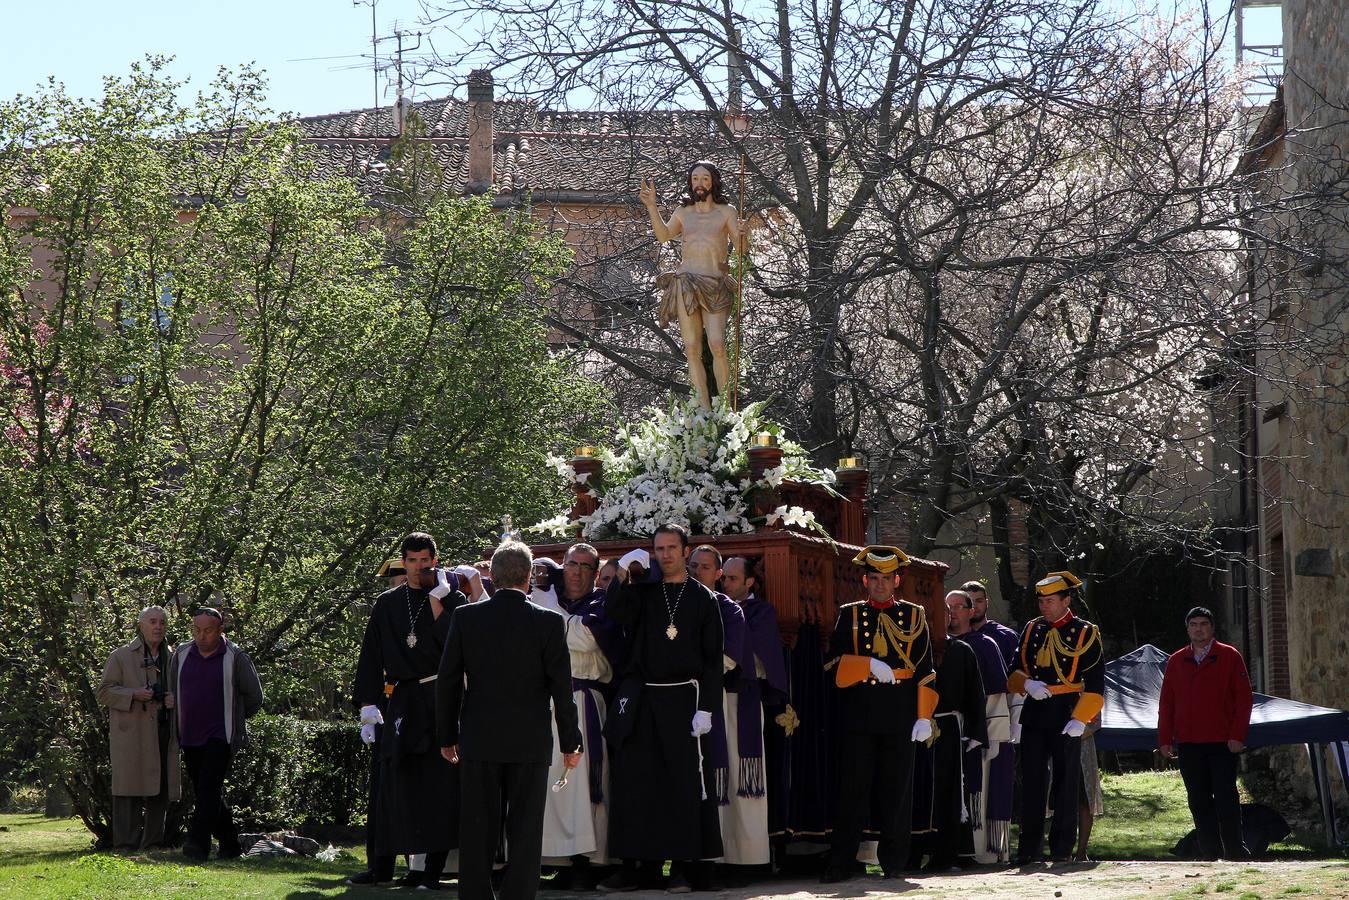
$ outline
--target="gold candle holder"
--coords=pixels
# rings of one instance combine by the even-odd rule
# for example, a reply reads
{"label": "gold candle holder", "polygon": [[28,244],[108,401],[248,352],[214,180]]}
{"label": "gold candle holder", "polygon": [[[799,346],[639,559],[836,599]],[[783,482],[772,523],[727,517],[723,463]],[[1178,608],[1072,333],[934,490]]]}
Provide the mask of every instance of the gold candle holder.
{"label": "gold candle holder", "polygon": [[576,449],[574,457],[579,459],[584,458],[594,458],[596,454],[596,448],[592,446],[581,446]]}
{"label": "gold candle holder", "polygon": [[853,470],[865,468],[865,462],[863,456],[857,455],[853,456],[843,457],[839,459],[837,468],[840,470]]}
{"label": "gold candle holder", "polygon": [[754,447],[762,447],[769,448],[776,447],[778,443],[776,436],[770,432],[760,432],[753,435],[752,442]]}

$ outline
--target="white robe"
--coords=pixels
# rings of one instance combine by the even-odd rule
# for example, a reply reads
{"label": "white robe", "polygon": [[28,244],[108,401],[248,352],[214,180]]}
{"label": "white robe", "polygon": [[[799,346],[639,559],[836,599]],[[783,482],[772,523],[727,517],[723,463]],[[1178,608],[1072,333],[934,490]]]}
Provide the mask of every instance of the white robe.
{"label": "white robe", "polygon": [[[723,690],[723,704],[729,755],[728,793],[730,800],[728,805],[719,806],[720,822],[724,854],[720,861],[734,865],[759,865],[770,863],[767,793],[760,797],[742,797],[737,794],[739,787],[740,757],[738,743],[738,697]],[[757,709],[761,733],[763,728],[763,709],[761,703]],[[756,677],[764,677],[762,666],[756,657]]]}
{"label": "white robe", "polygon": [[[586,855],[595,863],[606,863],[608,783],[609,766],[606,743],[601,739],[598,747],[589,747],[585,726],[584,693],[579,690],[573,693],[582,735],[582,756],[580,764],[569,772],[567,785],[555,793],[550,786],[563,777],[564,770],[555,719],[552,724],[554,753],[548,776],[550,788],[545,807],[542,852],[545,864],[566,865],[570,856]],[[582,624],[579,617],[572,616],[567,618],[567,638],[573,677],[607,683],[612,680],[612,668],[588,628]],[[602,773],[604,801],[595,805],[591,802],[589,761],[591,752],[603,753]],[[599,712],[601,727],[605,721],[606,709],[602,695],[592,690]]]}

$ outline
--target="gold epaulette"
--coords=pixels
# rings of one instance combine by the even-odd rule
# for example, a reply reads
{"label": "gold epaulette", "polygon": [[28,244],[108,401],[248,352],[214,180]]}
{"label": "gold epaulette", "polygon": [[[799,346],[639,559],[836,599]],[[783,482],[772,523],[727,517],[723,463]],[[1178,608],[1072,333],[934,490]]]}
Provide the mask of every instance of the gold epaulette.
{"label": "gold epaulette", "polygon": [[863,605],[869,601],[864,600],[860,600],[838,605],[838,609],[841,610],[857,606]]}

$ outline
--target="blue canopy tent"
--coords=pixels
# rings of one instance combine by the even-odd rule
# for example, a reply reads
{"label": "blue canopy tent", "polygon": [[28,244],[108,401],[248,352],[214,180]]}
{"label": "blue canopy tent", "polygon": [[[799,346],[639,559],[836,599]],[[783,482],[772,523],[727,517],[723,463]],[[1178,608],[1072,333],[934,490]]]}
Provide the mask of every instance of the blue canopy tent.
{"label": "blue canopy tent", "polygon": [[[1307,748],[1328,838],[1337,845],[1340,841],[1335,821],[1324,750],[1329,745],[1340,768],[1342,782],[1349,783],[1349,712],[1256,693],[1254,697],[1250,730],[1246,744],[1250,748],[1303,743]],[[1148,644],[1107,663],[1105,705],[1102,715],[1102,726],[1095,739],[1098,750],[1125,751],[1148,751],[1156,749],[1159,698],[1168,654],[1152,645]]]}

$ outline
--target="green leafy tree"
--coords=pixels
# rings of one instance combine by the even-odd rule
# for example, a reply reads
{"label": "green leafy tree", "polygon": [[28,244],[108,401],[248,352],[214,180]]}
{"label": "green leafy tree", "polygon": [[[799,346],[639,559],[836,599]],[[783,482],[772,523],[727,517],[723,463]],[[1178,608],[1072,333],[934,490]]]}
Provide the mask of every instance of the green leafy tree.
{"label": "green leafy tree", "polygon": [[189,109],[175,100],[180,88],[153,59],[123,79],[108,79],[98,101],[72,99],[56,84],[0,107],[0,182],[9,201],[9,227],[0,230],[0,374],[4,439],[0,441],[0,688],[5,697],[0,754],[19,744],[42,749],[35,763],[70,792],[79,815],[101,841],[109,837],[106,719],[95,698],[106,654],[133,635],[137,612],[150,603],[165,604],[180,638],[191,606],[208,602],[226,610],[230,636],[253,652],[269,692],[269,710],[322,716],[342,709],[377,565],[411,527],[434,531],[448,560],[481,553],[504,512],[529,521],[559,501],[544,458],[584,437],[600,398],[594,385],[547,351],[546,330],[533,311],[569,258],[562,244],[539,233],[527,216],[494,213],[488,199],[435,199],[394,238],[371,224],[371,207],[350,182],[316,179],[294,134],[268,119],[259,78],[249,71],[222,78]]}

